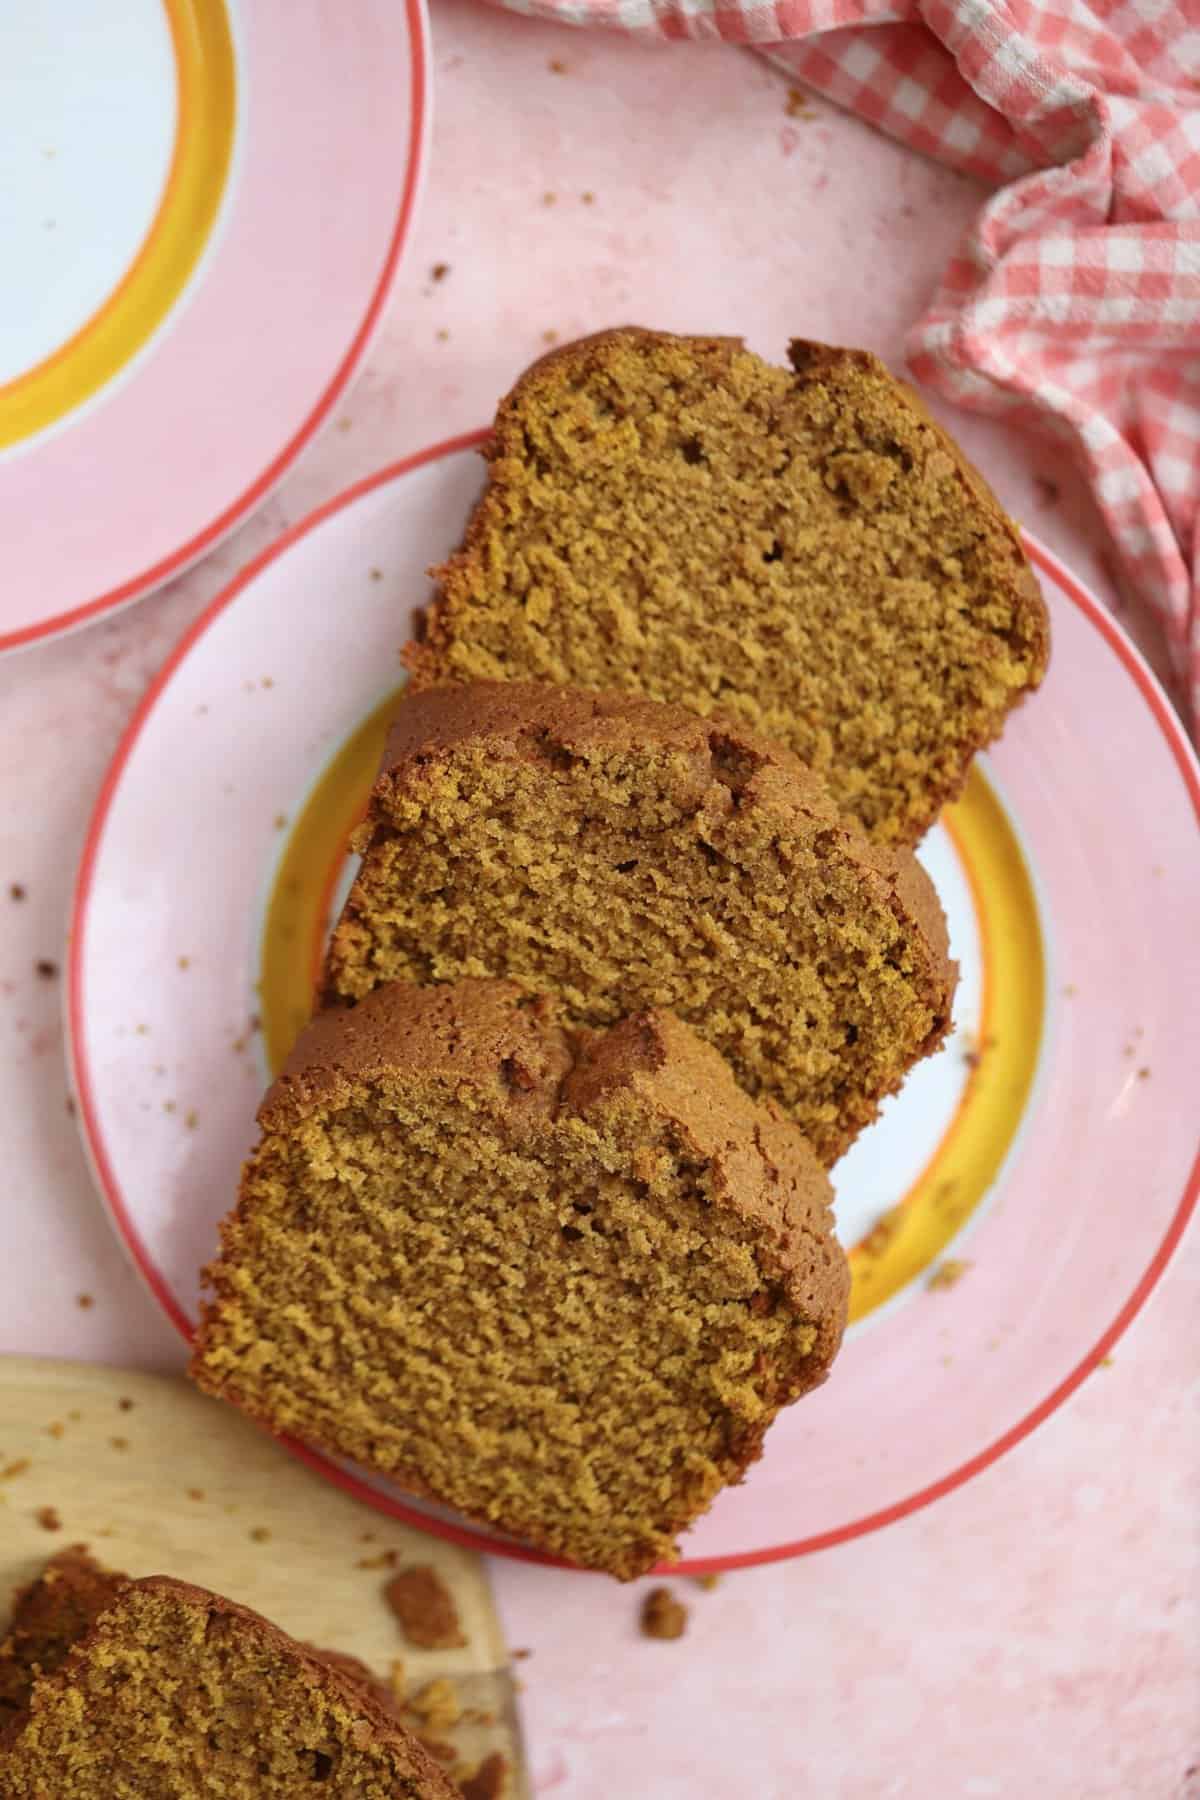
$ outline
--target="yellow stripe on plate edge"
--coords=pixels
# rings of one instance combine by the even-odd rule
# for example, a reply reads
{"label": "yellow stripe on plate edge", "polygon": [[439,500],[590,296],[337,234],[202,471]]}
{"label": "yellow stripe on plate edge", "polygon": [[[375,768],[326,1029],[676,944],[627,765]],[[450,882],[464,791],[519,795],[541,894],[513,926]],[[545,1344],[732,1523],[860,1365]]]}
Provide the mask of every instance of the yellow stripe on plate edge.
{"label": "yellow stripe on plate edge", "polygon": [[[889,1299],[938,1259],[994,1181],[1020,1123],[1036,1070],[1044,1012],[1045,959],[1031,879],[1012,828],[992,788],[976,767],[961,800],[942,816],[970,886],[982,947],[983,969],[980,1037],[959,1108],[928,1164],[908,1192],[850,1252],[853,1279],[849,1318],[857,1321]],[[366,719],[331,762],[289,834],[268,906],[261,947],[260,1005],[268,1064],[276,1073],[308,1017],[338,876],[345,866],[349,835],[363,815],[398,696],[393,694]]]}
{"label": "yellow stripe on plate edge", "polygon": [[164,0],[174,48],[177,83],[177,128],[171,163],[157,212],[138,253],[113,291],[77,332],[49,356],[0,388],[0,449],[38,433],[87,400],[116,375],[152,336],[178,300],[204,249],[218,213],[231,162],[236,112],[236,74],[232,40],[223,0]]}

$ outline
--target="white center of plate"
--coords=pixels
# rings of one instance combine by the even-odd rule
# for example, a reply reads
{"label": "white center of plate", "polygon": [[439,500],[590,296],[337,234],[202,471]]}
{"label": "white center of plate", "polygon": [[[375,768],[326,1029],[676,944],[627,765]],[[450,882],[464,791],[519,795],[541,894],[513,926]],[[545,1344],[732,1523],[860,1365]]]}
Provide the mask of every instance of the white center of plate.
{"label": "white center of plate", "polygon": [[0,384],[11,382],[68,342],[103,305],[137,255],[155,218],[169,171],[176,133],[177,87],[171,32],[163,0],[123,0],[113,7],[86,0],[0,0]]}

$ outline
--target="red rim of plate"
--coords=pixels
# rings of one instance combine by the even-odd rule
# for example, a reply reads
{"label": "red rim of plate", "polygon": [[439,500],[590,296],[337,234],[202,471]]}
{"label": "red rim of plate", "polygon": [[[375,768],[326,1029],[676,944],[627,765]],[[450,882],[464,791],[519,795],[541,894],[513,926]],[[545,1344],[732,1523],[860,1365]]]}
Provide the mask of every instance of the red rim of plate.
{"label": "red rim of plate", "polygon": [[37,624],[0,636],[0,653],[22,648],[85,624],[142,597],[213,549],[278,483],[320,427],[354,375],[368,347],[409,235],[423,166],[428,113],[428,27],[425,0],[404,0],[412,54],[410,105],[411,113],[406,169],[398,214],[381,273],[354,337],[324,392],[289,441],[245,491],[210,523],[171,554],[97,598]]}
{"label": "red rim of plate", "polygon": [[[190,627],[144,695],[107,771],[87,834],[72,906],[66,1003],[69,1047],[81,1133],[106,1204],[128,1254],[156,1301],[185,1340],[191,1342],[195,1331],[148,1253],[131,1216],[99,1127],[83,1028],[82,982],[89,899],[101,838],[122,774],[145,724],[177,667],[208,628],[264,569],[320,524],[378,487],[437,460],[480,445],[489,434],[484,430],[448,440],[390,465],[355,484],[311,513],[250,562]],[[1065,1402],[1110,1351],[1147,1300],[1175,1250],[1200,1195],[1200,1148],[1162,1241],[1110,1326],[1067,1377],[1010,1429],[951,1472],[900,1501],[832,1530],[766,1549],[724,1556],[680,1560],[660,1572],[706,1574],[769,1563],[832,1547],[906,1517],[972,1479],[1021,1441]],[[1023,533],[1025,549],[1034,565],[1049,575],[1105,639],[1129,673],[1163,733],[1200,822],[1200,767],[1167,698],[1142,656],[1107,612],[1049,551]],[[389,1516],[462,1547],[546,1566],[575,1567],[524,1545],[430,1515],[379,1490],[309,1446],[285,1436],[279,1440],[296,1457],[347,1492]]]}

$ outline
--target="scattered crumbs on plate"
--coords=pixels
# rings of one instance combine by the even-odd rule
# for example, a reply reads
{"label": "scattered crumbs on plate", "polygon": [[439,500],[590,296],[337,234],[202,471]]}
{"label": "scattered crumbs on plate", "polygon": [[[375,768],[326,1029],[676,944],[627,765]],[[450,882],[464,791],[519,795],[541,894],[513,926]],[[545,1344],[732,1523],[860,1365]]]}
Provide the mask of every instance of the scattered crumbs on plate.
{"label": "scattered crumbs on plate", "polygon": [[163,1102],[163,1109],[166,1114],[174,1114],[176,1110],[176,1103],[174,1099],[169,1099]]}
{"label": "scattered crumbs on plate", "polygon": [[542,201],[543,206],[551,207],[557,204],[557,194],[552,191],[543,192]]}
{"label": "scattered crumbs on plate", "polygon": [[719,1573],[713,1572],[694,1577],[696,1585],[705,1591],[714,1591],[720,1583],[721,1578]]}
{"label": "scattered crumbs on plate", "polygon": [[656,1587],[645,1596],[640,1613],[640,1626],[643,1637],[665,1640],[677,1640],[683,1636],[687,1628],[688,1610],[666,1587]]}
{"label": "scattered crumbs on plate", "polygon": [[43,958],[36,961],[34,966],[37,975],[41,980],[52,981],[58,977],[59,969],[58,963],[50,959]]}
{"label": "scattered crumbs on plate", "polygon": [[194,708],[196,716],[202,716],[208,713],[209,709],[207,703],[200,703]]}
{"label": "scattered crumbs on plate", "polygon": [[15,1459],[15,1460],[0,1468],[0,1480],[7,1480],[12,1479],[28,1471],[31,1466],[30,1458],[24,1457]]}
{"label": "scattered crumbs on plate", "polygon": [[110,1440],[111,1447],[115,1450],[120,1451],[126,1451],[129,1447],[129,1440],[122,1436],[113,1436]]}
{"label": "scattered crumbs on plate", "polygon": [[49,1532],[55,1532],[62,1529],[62,1521],[60,1515],[55,1507],[46,1505],[39,1508],[35,1514],[36,1521],[40,1528]]}
{"label": "scattered crumbs on plate", "polygon": [[1151,1075],[1151,1070],[1149,1066],[1143,1066],[1138,1068],[1137,1073],[1137,1080],[1142,1081],[1150,1080]]}
{"label": "scattered crumbs on plate", "polygon": [[1115,1359],[1111,1354],[1107,1354],[1099,1360],[1098,1367],[1103,1368],[1113,1367]]}
{"label": "scattered crumbs on plate", "polygon": [[371,1531],[363,1531],[360,1535],[359,1542],[372,1542],[376,1541],[376,1534]]}
{"label": "scattered crumbs on plate", "polygon": [[949,1367],[953,1365],[953,1356],[944,1352],[940,1354],[938,1359],[940,1364],[945,1367]]}
{"label": "scattered crumbs on plate", "polygon": [[285,813],[280,812],[276,814],[273,823],[276,830],[281,831],[286,828],[289,819]]}
{"label": "scattered crumbs on plate", "polygon": [[135,1025],[135,1035],[144,1036],[149,1034],[149,1028],[146,1023],[142,1022]]}
{"label": "scattered crumbs on plate", "polygon": [[133,1410],[135,1403],[133,1399],[127,1396],[119,1397],[118,1403],[119,1409],[124,1412]]}
{"label": "scattered crumbs on plate", "polygon": [[463,1800],[502,1800],[508,1787],[508,1761],[501,1752],[492,1752],[472,1771],[459,1777],[459,1787]]}
{"label": "scattered crumbs on plate", "polygon": [[18,882],[15,882],[10,885],[9,891],[11,900],[16,903],[21,903],[27,898],[27,891],[24,885]]}
{"label": "scattered crumbs on plate", "polygon": [[189,956],[180,954],[177,958],[177,966],[181,971],[185,971],[189,969],[191,965],[191,960]]}
{"label": "scattered crumbs on plate", "polygon": [[77,1409],[72,1409],[67,1415],[70,1422],[79,1423],[82,1419],[82,1412]]}
{"label": "scattered crumbs on plate", "polygon": [[353,420],[348,416],[342,416],[337,421],[337,428],[340,432],[347,433],[352,427]]}
{"label": "scattered crumbs on plate", "polygon": [[1053,507],[1057,504],[1061,496],[1061,489],[1058,482],[1049,477],[1036,473],[1033,478],[1033,485],[1037,503],[1043,507]]}
{"label": "scattered crumbs on plate", "polygon": [[189,1109],[185,1115],[184,1120],[184,1125],[187,1130],[196,1130],[199,1120],[198,1112],[194,1109]]}
{"label": "scattered crumbs on plate", "polygon": [[552,345],[558,342],[558,332],[552,329],[547,329],[541,333],[542,342],[548,345]]}
{"label": "scattered crumbs on plate", "polygon": [[1066,983],[1062,989],[1062,993],[1065,998],[1073,998],[1077,996],[1079,990],[1075,983]]}
{"label": "scattered crumbs on plate", "polygon": [[187,1497],[193,1501],[198,1502],[203,1501],[205,1497],[205,1491],[197,1487],[193,1487],[186,1490]]}
{"label": "scattered crumbs on plate", "polygon": [[512,1649],[511,1654],[512,1661],[521,1661],[529,1659],[533,1654],[533,1649],[526,1647]]}
{"label": "scattered crumbs on plate", "polygon": [[153,1065],[153,1072],[155,1076],[160,1077],[166,1074],[166,1065],[161,1063]]}
{"label": "scattered crumbs on plate", "polygon": [[815,117],[816,113],[809,103],[809,97],[804,90],[796,86],[790,86],[787,91],[785,106],[785,115],[790,118],[807,119]]}
{"label": "scattered crumbs on plate", "polygon": [[439,342],[445,342],[449,341],[450,335],[449,331],[444,328],[439,328],[435,333],[435,339]]}
{"label": "scattered crumbs on plate", "polygon": [[68,1116],[74,1118],[77,1110],[75,1100],[73,1096],[69,1094],[65,1096],[65,1109]]}
{"label": "scattered crumbs on plate", "polygon": [[383,571],[378,567],[372,566],[369,571],[369,576],[372,582],[376,582],[381,581],[383,577]]}
{"label": "scattered crumbs on plate", "polygon": [[258,1543],[264,1543],[270,1540],[271,1534],[270,1529],[263,1526],[256,1526],[250,1530],[249,1535],[251,1541]]}
{"label": "scattered crumbs on plate", "polygon": [[415,1694],[409,1703],[409,1710],[421,1718],[430,1731],[438,1733],[451,1729],[458,1724],[462,1716],[462,1705],[453,1683],[444,1675],[430,1681]]}
{"label": "scattered crumbs on plate", "polygon": [[1151,875],[1155,878],[1161,878],[1164,872],[1164,867],[1160,864],[1156,864],[1151,866]]}
{"label": "scattered crumbs on plate", "polygon": [[89,1310],[95,1305],[94,1298],[90,1293],[84,1292],[77,1295],[76,1299],[76,1303],[79,1309],[84,1310]]}
{"label": "scattered crumbs on plate", "polygon": [[585,190],[581,195],[581,200],[583,204],[589,206],[595,204],[595,195],[593,191],[589,190]]}
{"label": "scattered crumbs on plate", "polygon": [[384,1587],[384,1597],[396,1617],[407,1640],[416,1647],[430,1649],[453,1649],[467,1646],[454,1597],[436,1569],[429,1565],[414,1565],[396,1575]]}
{"label": "scattered crumbs on plate", "polygon": [[442,260],[433,265],[431,272],[431,279],[436,283],[442,282],[450,274],[450,265]]}
{"label": "scattered crumbs on plate", "polygon": [[569,66],[565,61],[556,57],[549,59],[547,66],[550,73],[561,75],[568,74]]}
{"label": "scattered crumbs on plate", "polygon": [[272,689],[275,685],[274,678],[270,676],[265,676],[261,678],[261,685],[264,690]]}
{"label": "scattered crumbs on plate", "polygon": [[56,1440],[61,1440],[65,1434],[65,1425],[60,1421],[54,1421],[45,1428],[45,1434]]}
{"label": "scattered crumbs on plate", "polygon": [[940,1262],[927,1279],[926,1286],[931,1290],[944,1290],[954,1287],[973,1265],[968,1259],[948,1258]]}
{"label": "scattered crumbs on plate", "polygon": [[394,1568],[398,1561],[398,1552],[392,1548],[360,1559],[356,1562],[355,1567],[364,1570],[377,1570],[385,1568]]}

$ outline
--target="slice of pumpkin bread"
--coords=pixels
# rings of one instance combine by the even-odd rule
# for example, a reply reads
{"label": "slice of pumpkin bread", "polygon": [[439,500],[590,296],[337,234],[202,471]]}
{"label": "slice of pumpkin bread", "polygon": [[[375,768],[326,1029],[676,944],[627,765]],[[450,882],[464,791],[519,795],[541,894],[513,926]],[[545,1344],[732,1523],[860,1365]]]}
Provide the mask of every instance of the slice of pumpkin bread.
{"label": "slice of pumpkin bread", "polygon": [[918,1058],[938,1047],[947,1028],[953,984],[944,923],[934,891],[911,854],[870,845],[857,826],[837,813],[822,783],[784,750],[745,731],[637,697],[513,683],[432,690],[401,702],[361,837],[362,863],[329,949],[324,989],[329,1000],[356,1001],[382,981],[404,978],[421,984],[483,976],[510,977],[561,997],[573,1023],[600,1027],[646,1007],[670,1007],[720,1050],[747,1092],[774,1097],[804,1130],[827,1166],[840,1155]]}
{"label": "slice of pumpkin bread", "polygon": [[105,1570],[77,1549],[53,1560],[37,1583],[18,1598],[16,1618],[5,1647],[28,1678],[26,1693],[0,1739],[0,1791],[7,1800],[273,1800],[292,1800],[315,1789],[338,1800],[453,1800],[458,1790],[379,1699],[375,1687],[346,1673],[349,1659],[328,1658],[292,1639],[255,1613],[201,1589],[160,1576],[132,1582]]}
{"label": "slice of pumpkin bread", "polygon": [[719,1056],[669,1013],[645,1013],[599,1033],[567,1034],[550,1006],[508,983],[483,981],[424,989],[402,983],[380,988],[354,1008],[327,1010],[306,1029],[260,1112],[262,1139],[245,1166],[238,1205],[225,1222],[191,1369],[196,1382],[274,1428],[346,1456],[468,1516],[578,1563],[630,1579],[673,1552],[676,1535],[757,1457],[776,1412],[824,1378],[842,1337],[848,1290],[848,1267],[832,1233],[829,1183],[803,1137],[778,1111],[743,1095]]}
{"label": "slice of pumpkin bread", "polygon": [[961,786],[973,754],[999,733],[1008,710],[1042,679],[1048,656],[1048,616],[1015,527],[977,472],[909,390],[873,354],[793,341],[790,370],[765,363],[734,338],[679,337],[632,328],[609,331],[560,348],[534,365],[501,403],[488,447],[489,483],[470,520],[462,549],[444,565],[422,639],[405,653],[418,686],[477,679],[531,679],[637,691],[708,714],[718,710],[785,744],[827,778],[837,801],[880,839],[914,843]]}

